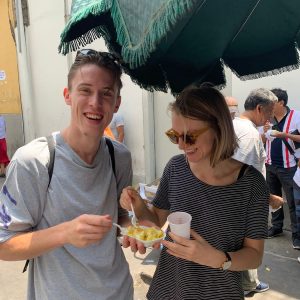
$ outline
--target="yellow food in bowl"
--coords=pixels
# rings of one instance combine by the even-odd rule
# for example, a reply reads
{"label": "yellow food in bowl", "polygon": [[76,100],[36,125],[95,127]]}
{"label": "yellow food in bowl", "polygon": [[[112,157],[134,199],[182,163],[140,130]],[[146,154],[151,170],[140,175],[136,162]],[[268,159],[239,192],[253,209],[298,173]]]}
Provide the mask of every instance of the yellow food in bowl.
{"label": "yellow food in bowl", "polygon": [[139,239],[143,241],[150,241],[158,239],[163,237],[163,232],[160,230],[153,227],[139,227],[129,226],[127,229],[127,235],[131,237]]}

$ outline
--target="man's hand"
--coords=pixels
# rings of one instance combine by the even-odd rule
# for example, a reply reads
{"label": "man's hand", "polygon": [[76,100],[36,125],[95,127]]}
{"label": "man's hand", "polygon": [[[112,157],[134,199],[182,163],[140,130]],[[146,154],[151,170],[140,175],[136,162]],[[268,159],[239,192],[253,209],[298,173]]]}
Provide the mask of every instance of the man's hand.
{"label": "man's hand", "polygon": [[284,201],[282,197],[272,194],[270,194],[269,200],[269,204],[273,209],[277,209],[279,208],[283,205]]}
{"label": "man's hand", "polygon": [[98,244],[112,227],[112,218],[108,215],[101,216],[97,215],[92,215],[84,214],[70,221],[65,223],[66,228],[65,231],[65,235],[66,243],[74,246],[79,248],[83,248],[93,244]]}
{"label": "man's hand", "polygon": [[263,130],[265,134],[269,129],[271,129],[272,125],[271,125],[270,121],[267,121],[263,127]]}

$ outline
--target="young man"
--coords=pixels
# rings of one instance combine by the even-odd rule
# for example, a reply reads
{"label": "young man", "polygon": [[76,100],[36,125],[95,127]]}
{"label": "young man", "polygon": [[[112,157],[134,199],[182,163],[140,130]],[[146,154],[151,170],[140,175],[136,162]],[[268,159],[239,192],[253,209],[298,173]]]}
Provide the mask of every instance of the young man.
{"label": "young man", "polygon": [[[256,126],[261,126],[265,124],[272,116],[273,118],[275,102],[277,102],[277,98],[271,91],[260,88],[252,91],[247,98],[244,105],[245,111],[233,120],[234,129],[238,140],[238,147],[232,157],[237,160],[253,166],[266,177],[265,159],[266,155],[263,143]],[[258,279],[257,269],[242,272],[244,293],[246,295],[252,292],[263,292],[269,290],[269,285],[263,282]],[[282,199],[273,195],[271,195],[269,202],[270,206],[275,201],[280,201],[280,205],[282,205]]]}
{"label": "young man", "polygon": [[126,226],[128,221],[127,212],[119,207],[118,200],[123,188],[131,184],[132,176],[131,155],[121,143],[113,142],[116,165],[116,173],[114,174],[110,155],[103,132],[112,119],[113,113],[117,111],[121,101],[120,90],[122,86],[120,66],[109,53],[102,53],[91,50],[80,50],[68,74],[68,88],[64,88],[64,97],[71,110],[71,120],[68,127],[53,135],[55,140],[55,159],[52,179],[49,186],[48,166],[49,162],[49,152],[45,138],[36,139],[18,150],[12,160],[7,173],[7,178],[0,195],[0,259],[9,261],[31,259],[29,274],[28,299],[120,299],[124,300],[133,299],[133,285],[128,266],[121,248],[118,242],[116,228],[111,226],[113,222]]}

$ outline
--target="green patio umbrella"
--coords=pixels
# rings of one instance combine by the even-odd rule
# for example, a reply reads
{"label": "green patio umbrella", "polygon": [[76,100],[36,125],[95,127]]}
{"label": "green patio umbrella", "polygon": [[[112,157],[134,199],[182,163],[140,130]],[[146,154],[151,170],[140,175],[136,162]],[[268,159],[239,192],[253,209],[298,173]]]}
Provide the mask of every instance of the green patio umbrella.
{"label": "green patio umbrella", "polygon": [[96,0],[92,1],[84,0],[73,0],[72,7],[73,14],[61,35],[61,42],[59,46],[59,51],[64,54],[81,48],[98,38],[103,37],[110,51],[120,59],[126,73],[130,75],[132,80],[148,90],[159,90],[166,91],[169,87],[173,93],[177,93],[190,83],[209,81],[217,85],[225,85],[224,65],[228,66],[238,77],[244,80],[277,74],[298,68],[299,60],[297,48],[300,43],[300,0]]}

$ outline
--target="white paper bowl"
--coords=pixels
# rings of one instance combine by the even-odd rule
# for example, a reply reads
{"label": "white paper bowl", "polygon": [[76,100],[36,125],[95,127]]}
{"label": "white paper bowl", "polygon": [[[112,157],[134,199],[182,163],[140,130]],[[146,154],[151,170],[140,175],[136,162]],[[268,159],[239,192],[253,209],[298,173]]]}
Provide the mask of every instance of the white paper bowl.
{"label": "white paper bowl", "polygon": [[[166,233],[162,231],[163,232],[163,236],[159,238],[152,240],[148,240],[146,241],[138,238],[134,236],[128,235],[127,234],[127,229],[126,232],[123,233],[123,235],[126,235],[130,237],[134,238],[138,241],[142,243],[146,248],[148,247],[152,247],[154,244],[159,242],[165,238],[166,234]],[[144,229],[149,228],[151,227],[143,226],[138,226]]]}

